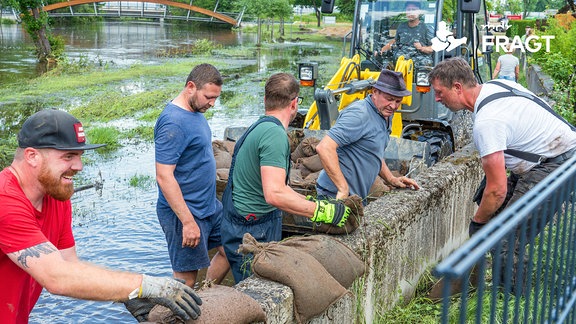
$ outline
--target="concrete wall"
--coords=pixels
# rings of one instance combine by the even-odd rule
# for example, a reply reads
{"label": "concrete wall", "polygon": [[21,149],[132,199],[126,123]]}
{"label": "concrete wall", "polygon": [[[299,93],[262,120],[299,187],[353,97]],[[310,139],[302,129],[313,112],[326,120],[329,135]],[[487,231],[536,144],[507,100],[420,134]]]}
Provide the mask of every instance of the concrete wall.
{"label": "concrete wall", "polygon": [[[371,323],[377,310],[387,309],[394,305],[401,294],[410,297],[415,290],[417,281],[426,269],[445,257],[467,239],[468,220],[474,213],[476,206],[471,199],[483,175],[477,152],[472,145],[468,145],[450,157],[432,167],[416,178],[422,187],[420,191],[402,190],[395,190],[365,207],[365,218],[360,228],[350,235],[338,237],[357,252],[366,261],[368,272],[364,277],[357,281],[359,296],[344,297],[331,307],[322,315],[310,321],[310,323]],[[293,323],[293,295],[291,289],[280,284],[262,279],[251,277],[234,287],[258,300],[267,314],[267,323]],[[306,269],[302,269],[302,275],[306,274]]]}

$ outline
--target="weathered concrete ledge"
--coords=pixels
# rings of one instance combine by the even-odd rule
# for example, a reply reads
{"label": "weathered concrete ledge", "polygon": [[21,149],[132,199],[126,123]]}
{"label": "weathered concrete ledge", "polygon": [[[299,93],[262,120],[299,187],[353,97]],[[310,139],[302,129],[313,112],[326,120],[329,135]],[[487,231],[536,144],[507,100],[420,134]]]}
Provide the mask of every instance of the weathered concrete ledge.
{"label": "weathered concrete ledge", "polygon": [[[413,294],[418,280],[425,270],[439,261],[460,245],[468,238],[467,231],[469,219],[474,213],[476,206],[471,199],[483,175],[477,151],[471,143],[450,157],[430,168],[416,178],[422,188],[418,191],[404,190],[396,190],[369,204],[365,209],[365,218],[360,228],[351,235],[338,237],[359,254],[366,262],[368,271],[364,277],[357,282],[361,292],[358,296],[353,296],[342,298],[322,315],[312,319],[309,323],[353,323],[359,321],[371,324],[377,309],[387,309],[394,305],[401,295],[409,297]],[[254,298],[260,303],[267,314],[267,323],[294,323],[292,290],[284,285],[252,276],[234,287]],[[302,269],[302,276],[306,275],[306,269]]]}

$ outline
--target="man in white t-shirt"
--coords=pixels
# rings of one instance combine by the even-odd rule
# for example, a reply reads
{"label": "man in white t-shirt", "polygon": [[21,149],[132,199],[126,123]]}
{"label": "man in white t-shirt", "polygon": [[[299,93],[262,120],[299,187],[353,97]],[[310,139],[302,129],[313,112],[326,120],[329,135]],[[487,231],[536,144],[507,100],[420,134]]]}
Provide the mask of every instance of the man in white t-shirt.
{"label": "man in white t-shirt", "polygon": [[[473,234],[503,209],[516,201],[565,161],[571,157],[576,149],[576,134],[568,124],[554,115],[535,101],[521,96],[510,95],[490,101],[478,109],[483,100],[493,93],[510,92],[505,87],[511,87],[536,96],[528,90],[515,82],[499,80],[505,88],[492,82],[479,85],[469,64],[463,58],[451,58],[441,62],[429,73],[429,79],[435,92],[435,99],[453,111],[468,110],[474,114],[473,136],[474,142],[480,154],[482,166],[486,176],[486,184],[477,210],[470,223],[469,234]],[[531,153],[546,160],[539,164],[504,153],[508,149]],[[503,248],[502,256],[507,255],[507,248]],[[507,178],[507,170],[511,172],[511,177]]]}

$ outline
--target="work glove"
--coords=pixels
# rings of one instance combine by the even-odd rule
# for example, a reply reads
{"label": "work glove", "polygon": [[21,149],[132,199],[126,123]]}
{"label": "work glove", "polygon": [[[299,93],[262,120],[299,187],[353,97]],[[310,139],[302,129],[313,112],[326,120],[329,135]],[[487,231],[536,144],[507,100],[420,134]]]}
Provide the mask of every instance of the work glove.
{"label": "work glove", "polygon": [[346,206],[341,202],[339,201],[317,200],[314,215],[311,220],[314,222],[319,222],[324,223],[331,224],[338,227],[343,227],[351,212],[350,208]]}
{"label": "work glove", "polygon": [[143,319],[147,319],[148,314],[152,307],[157,304],[164,306],[170,309],[172,313],[185,321],[192,319],[197,319],[201,312],[199,307],[202,303],[200,298],[193,289],[178,281],[171,278],[155,277],[143,275],[142,283],[139,289],[132,293],[136,296],[130,295],[130,300],[124,303],[126,307],[137,320]]}
{"label": "work glove", "polygon": [[487,223],[478,223],[472,220],[470,220],[469,229],[469,237],[470,237],[481,229]]}
{"label": "work glove", "polygon": [[144,322],[148,321],[149,314],[152,309],[156,305],[151,299],[133,298],[135,299],[130,299],[124,302],[123,302],[126,308],[138,322]]}

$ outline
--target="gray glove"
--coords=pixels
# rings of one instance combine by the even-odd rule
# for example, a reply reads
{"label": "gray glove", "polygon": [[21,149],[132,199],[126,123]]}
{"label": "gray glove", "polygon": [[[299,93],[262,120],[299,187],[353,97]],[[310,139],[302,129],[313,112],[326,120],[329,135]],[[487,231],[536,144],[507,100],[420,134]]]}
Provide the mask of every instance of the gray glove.
{"label": "gray glove", "polygon": [[[174,279],[170,278],[155,277],[143,275],[142,284],[136,297],[139,298],[148,298],[151,303],[161,305],[168,308],[177,316],[186,321],[190,319],[197,319],[201,312],[199,307],[202,303],[200,298],[193,289]],[[146,310],[148,304],[144,303],[140,303],[140,307],[132,307],[141,312]],[[138,318],[127,305],[127,309],[138,319]]]}

